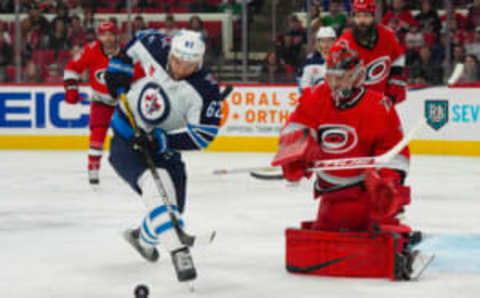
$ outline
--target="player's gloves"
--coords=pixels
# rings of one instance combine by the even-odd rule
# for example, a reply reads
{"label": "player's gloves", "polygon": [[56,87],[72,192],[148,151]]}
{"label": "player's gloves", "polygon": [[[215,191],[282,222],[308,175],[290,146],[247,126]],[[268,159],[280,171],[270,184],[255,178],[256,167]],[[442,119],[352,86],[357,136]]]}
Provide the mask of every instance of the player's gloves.
{"label": "player's gloves", "polygon": [[151,153],[164,153],[167,149],[167,139],[166,135],[164,131],[160,129],[155,129],[149,133],[142,131],[131,137],[131,142],[133,146],[134,150],[139,151],[146,150]]}
{"label": "player's gloves", "polygon": [[392,75],[387,82],[387,86],[385,91],[385,95],[386,95],[391,99],[394,104],[398,104],[406,99],[406,78],[402,75]]}
{"label": "player's gloves", "polygon": [[80,100],[79,96],[78,87],[78,81],[73,79],[69,79],[64,81],[65,95],[65,101],[69,104],[75,104]]}
{"label": "player's gloves", "polygon": [[279,141],[279,150],[272,162],[273,166],[281,165],[285,178],[290,181],[297,181],[305,176],[310,177],[312,172],[308,172],[307,169],[313,166],[315,162],[319,157],[321,150],[320,146],[314,138],[308,128],[304,128],[284,133],[282,131]]}
{"label": "player's gloves", "polygon": [[410,200],[410,188],[408,187],[398,185],[397,177],[389,175],[385,177],[376,170],[374,169],[369,169],[365,171],[365,184],[369,197],[371,209],[371,217],[376,220],[381,220],[394,217],[400,211],[404,205],[408,204]]}
{"label": "player's gloves", "polygon": [[116,98],[121,94],[118,94],[118,90],[123,90],[124,92],[128,92],[130,86],[130,82],[133,75],[134,68],[132,63],[132,59],[124,54],[121,54],[116,57],[112,58],[109,63],[105,77],[106,83],[110,94],[112,98]]}

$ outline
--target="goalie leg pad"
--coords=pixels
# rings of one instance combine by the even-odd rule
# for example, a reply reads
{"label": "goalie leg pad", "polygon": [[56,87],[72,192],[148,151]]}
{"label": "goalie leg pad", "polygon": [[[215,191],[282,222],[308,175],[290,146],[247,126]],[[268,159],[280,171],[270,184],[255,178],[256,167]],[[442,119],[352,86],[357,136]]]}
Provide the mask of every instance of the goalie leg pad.
{"label": "goalie leg pad", "polygon": [[[286,267],[289,272],[302,274],[326,276],[347,277],[384,278],[396,279],[397,254],[396,253],[401,237],[394,233],[352,232],[331,232],[301,229],[286,229]],[[303,225],[308,226],[308,222]]]}

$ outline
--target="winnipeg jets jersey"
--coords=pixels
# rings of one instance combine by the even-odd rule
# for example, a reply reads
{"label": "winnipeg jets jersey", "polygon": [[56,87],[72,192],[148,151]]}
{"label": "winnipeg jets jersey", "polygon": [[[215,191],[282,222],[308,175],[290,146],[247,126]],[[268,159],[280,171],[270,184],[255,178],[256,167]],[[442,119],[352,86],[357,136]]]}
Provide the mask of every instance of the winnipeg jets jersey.
{"label": "winnipeg jets jersey", "polygon": [[326,73],[326,66],[325,61],[320,52],[316,51],[308,55],[304,65],[300,73],[299,84],[300,89],[302,90],[307,87],[313,87],[319,84],[323,83]]}
{"label": "winnipeg jets jersey", "polygon": [[[145,73],[144,77],[134,82],[126,95],[136,123],[139,127],[148,132],[158,128],[166,132],[167,136],[167,145],[170,149],[179,150],[196,150],[206,148],[217,134],[221,117],[221,102],[218,84],[212,75],[204,68],[184,79],[176,81],[168,74],[167,68],[170,45],[170,38],[165,35],[156,33],[140,36],[128,44],[124,52],[136,63],[140,63]],[[112,125],[116,133],[126,138],[130,138],[134,132],[129,124],[125,106],[121,104],[115,113]]]}

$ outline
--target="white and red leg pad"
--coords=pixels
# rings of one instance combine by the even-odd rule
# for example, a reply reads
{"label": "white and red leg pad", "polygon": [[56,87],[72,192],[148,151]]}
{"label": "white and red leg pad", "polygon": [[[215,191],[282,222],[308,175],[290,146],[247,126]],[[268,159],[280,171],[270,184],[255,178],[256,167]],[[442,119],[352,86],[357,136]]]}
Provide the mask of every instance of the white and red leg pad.
{"label": "white and red leg pad", "polygon": [[289,272],[310,275],[345,277],[384,278],[395,280],[395,252],[404,246],[406,240],[394,232],[329,232],[310,229],[312,222],[306,222],[302,224],[302,229],[295,229],[291,228],[286,230],[286,267]]}

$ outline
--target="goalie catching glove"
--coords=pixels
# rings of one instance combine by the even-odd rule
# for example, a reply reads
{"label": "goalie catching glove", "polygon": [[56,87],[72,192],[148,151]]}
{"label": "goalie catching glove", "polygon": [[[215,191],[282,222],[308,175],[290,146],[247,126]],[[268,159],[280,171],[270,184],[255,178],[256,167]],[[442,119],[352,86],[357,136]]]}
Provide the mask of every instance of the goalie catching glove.
{"label": "goalie catching glove", "polygon": [[279,140],[279,150],[271,163],[274,166],[281,166],[285,178],[289,181],[295,182],[304,177],[310,177],[311,173],[306,170],[314,166],[314,162],[318,159],[318,155],[321,149],[317,141],[313,136],[308,128],[304,128],[296,130],[282,133]]}

